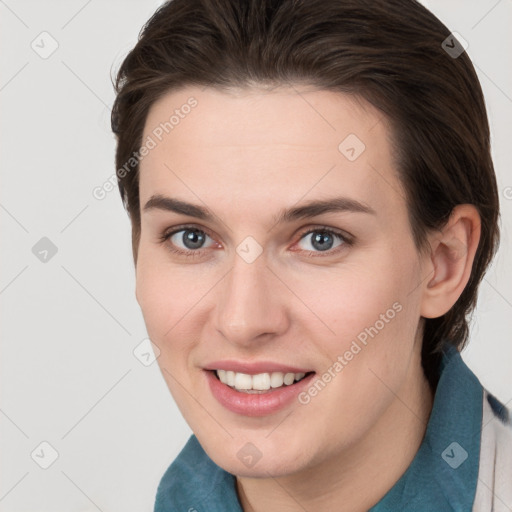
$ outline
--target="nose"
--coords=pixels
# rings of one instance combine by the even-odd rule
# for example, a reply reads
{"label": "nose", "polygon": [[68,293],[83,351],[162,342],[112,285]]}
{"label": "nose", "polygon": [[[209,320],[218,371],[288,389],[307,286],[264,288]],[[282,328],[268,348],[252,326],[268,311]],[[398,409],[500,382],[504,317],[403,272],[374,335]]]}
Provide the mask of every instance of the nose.
{"label": "nose", "polygon": [[226,340],[240,348],[253,348],[255,343],[266,343],[285,332],[288,327],[288,314],[287,305],[291,301],[286,298],[282,283],[267,266],[267,261],[262,255],[251,263],[248,263],[235,254],[233,267],[224,280],[218,292],[215,319],[216,327]]}

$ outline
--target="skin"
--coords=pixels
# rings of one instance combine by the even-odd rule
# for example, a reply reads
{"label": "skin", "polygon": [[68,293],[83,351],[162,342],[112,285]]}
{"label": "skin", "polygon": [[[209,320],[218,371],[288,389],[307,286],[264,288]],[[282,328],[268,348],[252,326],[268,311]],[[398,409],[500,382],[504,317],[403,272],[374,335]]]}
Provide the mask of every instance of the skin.
{"label": "skin", "polygon": [[[406,470],[422,442],[434,398],[421,368],[422,317],[440,317],[455,303],[468,280],[479,237],[480,223],[475,207],[458,205],[444,229],[430,234],[428,250],[419,251],[414,244],[403,191],[394,166],[389,127],[383,115],[366,102],[338,93],[295,87],[222,91],[190,87],[166,94],[152,106],[146,122],[143,140],[192,95],[199,103],[140,163],[141,234],[136,269],[136,294],[151,339],[161,352],[158,361],[164,378],[182,414],[212,461],[237,477],[237,489],[244,511],[339,510],[363,511],[377,503]],[[397,302],[403,307],[306,406],[297,402],[276,413],[256,418],[233,413],[218,403],[208,388],[203,369],[213,360],[273,361],[310,369],[322,375],[366,328],[372,326]],[[350,211],[324,213],[315,217],[275,225],[274,218],[283,208],[341,195],[373,208],[374,214]],[[156,193],[207,207],[215,216],[212,222],[160,209],[143,210],[145,203]],[[183,244],[183,231],[162,243],[161,236],[182,224],[206,231],[202,253]],[[334,235],[327,252],[312,244],[315,234],[303,235],[309,230],[327,227],[350,235],[351,245]],[[350,134],[356,134],[367,148],[352,162],[337,147]],[[236,253],[237,246],[250,235],[264,251],[250,264]],[[236,455],[248,441],[263,454],[257,464],[248,469]],[[193,258],[171,252],[171,247],[196,253]]]}

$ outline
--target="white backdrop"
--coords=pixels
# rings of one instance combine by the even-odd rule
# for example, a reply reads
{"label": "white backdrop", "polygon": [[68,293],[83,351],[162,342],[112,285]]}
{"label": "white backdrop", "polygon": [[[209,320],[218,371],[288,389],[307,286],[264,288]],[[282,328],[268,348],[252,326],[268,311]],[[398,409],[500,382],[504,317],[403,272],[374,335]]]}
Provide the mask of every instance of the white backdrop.
{"label": "white backdrop", "polygon": [[[114,139],[110,129],[110,111],[114,96],[110,78],[136,40],[139,30],[161,2],[136,0],[86,1],[0,0],[1,76],[1,161],[0,220],[3,240],[0,273],[1,332],[0,485],[0,512],[151,511],[158,481],[191,433],[172,400],[156,364],[148,365],[136,348],[147,335],[135,297],[129,221],[116,188],[99,201],[91,191],[109,180],[114,172]],[[482,83],[492,126],[493,151],[502,207],[502,244],[498,256],[483,282],[471,344],[462,356],[487,388],[505,403],[512,404],[512,241],[512,175],[510,150],[512,110],[512,2],[508,0],[431,0],[425,3],[446,25],[463,36]]]}

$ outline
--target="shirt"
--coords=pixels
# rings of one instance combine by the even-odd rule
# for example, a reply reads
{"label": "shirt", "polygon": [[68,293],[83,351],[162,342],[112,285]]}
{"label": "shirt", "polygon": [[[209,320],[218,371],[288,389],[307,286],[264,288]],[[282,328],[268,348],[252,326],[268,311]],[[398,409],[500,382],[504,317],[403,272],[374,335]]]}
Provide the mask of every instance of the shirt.
{"label": "shirt", "polygon": [[[433,406],[420,448],[404,474],[369,512],[504,512],[512,510],[512,423],[510,411],[481,385],[478,379],[463,361],[458,350],[451,345],[446,345],[443,352]],[[236,478],[214,463],[203,450],[196,437],[192,435],[178,456],[163,475],[157,490],[154,512],[243,512],[236,490]]]}

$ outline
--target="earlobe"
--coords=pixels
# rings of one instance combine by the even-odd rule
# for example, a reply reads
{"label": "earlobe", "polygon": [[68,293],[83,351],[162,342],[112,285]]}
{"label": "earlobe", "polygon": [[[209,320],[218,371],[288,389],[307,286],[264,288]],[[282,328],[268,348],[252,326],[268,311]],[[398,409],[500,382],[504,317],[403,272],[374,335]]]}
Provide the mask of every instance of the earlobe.
{"label": "earlobe", "polygon": [[470,277],[473,263],[479,242],[481,225],[479,213],[473,205],[459,205],[454,208],[446,225],[440,230],[431,235],[430,243],[431,249],[430,254],[425,257],[429,259],[428,264],[433,270],[431,278],[426,280],[422,300],[421,315],[426,318],[436,318],[441,316],[451,309],[462,293]]}

